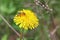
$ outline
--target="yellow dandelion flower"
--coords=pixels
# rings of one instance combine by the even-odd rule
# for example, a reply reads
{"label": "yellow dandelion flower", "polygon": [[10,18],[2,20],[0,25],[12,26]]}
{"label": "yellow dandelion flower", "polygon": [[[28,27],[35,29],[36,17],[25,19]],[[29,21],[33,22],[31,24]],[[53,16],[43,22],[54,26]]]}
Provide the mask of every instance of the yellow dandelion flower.
{"label": "yellow dandelion flower", "polygon": [[32,29],[36,28],[37,27],[39,23],[37,22],[39,21],[35,14],[33,14],[35,13],[29,10],[24,10],[24,9],[20,11],[18,11],[19,15],[18,13],[14,18],[15,19],[13,19],[17,26],[18,25],[20,26],[18,27],[25,29],[25,30]]}

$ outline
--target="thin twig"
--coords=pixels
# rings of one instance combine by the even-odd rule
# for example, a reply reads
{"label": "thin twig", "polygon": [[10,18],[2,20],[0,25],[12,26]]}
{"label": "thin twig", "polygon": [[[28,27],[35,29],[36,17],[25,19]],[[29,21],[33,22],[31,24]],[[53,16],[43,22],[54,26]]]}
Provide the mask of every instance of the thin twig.
{"label": "thin twig", "polygon": [[57,30],[59,27],[60,26],[56,26],[56,27],[53,31],[52,30],[50,34],[53,35],[54,35]]}
{"label": "thin twig", "polygon": [[[55,33],[59,27],[56,27],[55,23],[54,25],[54,17],[52,13],[53,11],[54,10],[50,9],[46,3],[44,4],[38,0],[34,0],[36,4],[36,5],[40,6],[44,9],[48,11],[49,14],[50,12],[50,19],[52,27],[54,27],[53,31],[51,32],[50,33],[50,37],[52,37]],[[53,39],[55,38],[55,35],[52,40],[56,40],[57,39]]]}
{"label": "thin twig", "polygon": [[46,10],[51,12],[53,10],[49,8],[47,4],[44,4],[39,1],[40,0],[35,0],[33,1],[37,4],[36,5],[40,6]]}
{"label": "thin twig", "polygon": [[10,28],[20,37],[20,34],[10,25],[4,17],[0,14],[0,16],[2,19],[8,26]]}
{"label": "thin twig", "polygon": [[56,28],[52,31],[51,31],[49,35],[51,38],[51,40],[57,40],[56,35],[55,34],[57,30],[59,27],[60,26],[56,26]]}

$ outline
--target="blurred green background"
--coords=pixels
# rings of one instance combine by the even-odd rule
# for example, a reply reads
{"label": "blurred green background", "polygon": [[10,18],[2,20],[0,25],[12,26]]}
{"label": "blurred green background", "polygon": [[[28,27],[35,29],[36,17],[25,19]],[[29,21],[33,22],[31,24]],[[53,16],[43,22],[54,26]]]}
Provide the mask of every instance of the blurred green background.
{"label": "blurred green background", "polygon": [[[51,23],[49,13],[46,13],[48,12],[41,7],[42,6],[37,6],[34,2],[34,0],[0,0],[0,15],[1,13],[8,22],[8,24],[9,22],[11,26],[12,24],[12,26],[16,31],[20,33],[21,31],[21,30],[18,26],[17,27],[13,21],[14,16],[16,15],[18,10],[27,9],[31,10],[35,12],[38,18],[40,23],[38,27],[39,28],[37,28],[33,30],[29,30],[26,32],[24,32],[24,40],[50,40],[50,37],[48,36],[49,34],[49,30],[50,32],[52,28],[53,28],[51,24],[50,25],[50,21]],[[0,19],[0,40],[20,40],[20,38],[14,33],[15,32],[11,30],[8,26],[2,19],[1,17]],[[58,24],[60,27],[60,0],[38,0],[42,2],[42,3],[46,3],[50,6],[49,7],[53,9],[54,23],[57,27]],[[55,34],[56,38],[55,36],[56,40],[60,40],[60,29],[59,27]]]}

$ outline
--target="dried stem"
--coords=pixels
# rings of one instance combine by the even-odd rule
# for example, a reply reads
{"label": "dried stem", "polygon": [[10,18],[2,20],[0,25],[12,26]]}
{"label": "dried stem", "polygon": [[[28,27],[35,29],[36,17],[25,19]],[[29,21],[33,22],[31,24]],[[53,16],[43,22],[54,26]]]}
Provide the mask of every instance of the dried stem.
{"label": "dried stem", "polygon": [[9,27],[20,37],[20,34],[10,25],[4,17],[0,14],[0,16],[2,19],[8,26]]}
{"label": "dried stem", "polygon": [[50,34],[53,35],[54,35],[57,30],[59,27],[60,26],[56,26],[56,27],[53,31],[52,30]]}
{"label": "dried stem", "polygon": [[[54,17],[52,13],[54,11],[48,7],[48,5],[46,3],[43,4],[42,2],[39,1],[39,0],[34,0],[35,1],[36,5],[41,6],[43,9],[47,10],[49,14],[50,13],[50,21],[51,21],[51,25],[52,25],[52,27],[54,28],[53,31],[50,31],[50,34],[49,34],[52,40],[56,40],[55,36],[53,37],[54,34],[55,34],[55,33],[59,27],[56,27],[56,25],[54,24]],[[53,37],[53,38],[52,37]],[[55,39],[54,38],[55,38]]]}
{"label": "dried stem", "polygon": [[42,3],[38,0],[34,0],[36,4],[36,5],[40,6],[46,10],[51,12],[53,10],[49,8],[47,4],[44,4]]}

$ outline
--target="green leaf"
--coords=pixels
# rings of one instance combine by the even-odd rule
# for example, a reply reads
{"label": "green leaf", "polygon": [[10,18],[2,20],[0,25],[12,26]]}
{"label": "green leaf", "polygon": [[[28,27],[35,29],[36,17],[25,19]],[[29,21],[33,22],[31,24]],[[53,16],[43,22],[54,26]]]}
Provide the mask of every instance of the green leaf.
{"label": "green leaf", "polygon": [[6,33],[5,35],[3,35],[1,40],[7,40],[8,36]]}
{"label": "green leaf", "polygon": [[2,20],[0,17],[0,22],[1,24]]}

